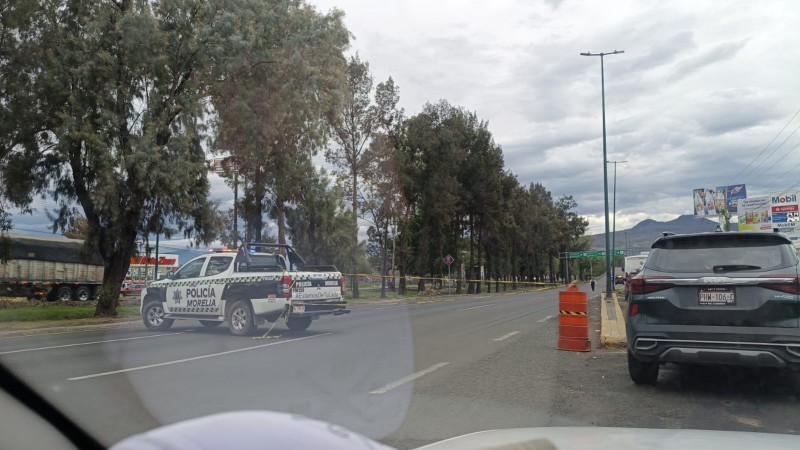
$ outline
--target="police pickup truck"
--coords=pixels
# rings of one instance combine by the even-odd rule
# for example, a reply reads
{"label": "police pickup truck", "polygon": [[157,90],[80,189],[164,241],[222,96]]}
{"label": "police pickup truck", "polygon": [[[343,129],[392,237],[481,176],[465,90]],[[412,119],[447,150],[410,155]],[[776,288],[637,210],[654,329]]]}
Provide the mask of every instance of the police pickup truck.
{"label": "police pickup truck", "polygon": [[291,246],[278,244],[249,243],[243,245],[235,252],[210,253],[190,260],[167,279],[155,281],[142,291],[140,311],[145,325],[149,330],[167,330],[176,319],[197,319],[204,327],[215,327],[227,321],[231,333],[235,335],[249,335],[264,321],[274,322],[283,316],[290,330],[305,330],[322,315],[338,315],[348,313],[344,299],[344,277],[335,267],[307,265]]}

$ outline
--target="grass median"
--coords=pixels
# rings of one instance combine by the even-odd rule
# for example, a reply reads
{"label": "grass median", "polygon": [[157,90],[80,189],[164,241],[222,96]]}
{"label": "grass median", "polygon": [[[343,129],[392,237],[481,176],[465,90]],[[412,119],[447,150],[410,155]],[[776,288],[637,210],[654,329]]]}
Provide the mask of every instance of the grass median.
{"label": "grass median", "polygon": [[[14,308],[0,309],[0,322],[23,322],[46,321],[85,319],[92,318],[95,311],[95,307],[90,305],[78,307],[59,305],[48,307]],[[132,306],[122,306],[117,308],[118,317],[135,317],[139,315],[139,308]]]}
{"label": "grass median", "polygon": [[37,328],[108,323],[130,320],[139,316],[139,308],[137,300],[122,298],[117,308],[118,317],[94,317],[96,302],[49,302],[21,299],[5,298],[0,301],[0,330],[28,329]]}

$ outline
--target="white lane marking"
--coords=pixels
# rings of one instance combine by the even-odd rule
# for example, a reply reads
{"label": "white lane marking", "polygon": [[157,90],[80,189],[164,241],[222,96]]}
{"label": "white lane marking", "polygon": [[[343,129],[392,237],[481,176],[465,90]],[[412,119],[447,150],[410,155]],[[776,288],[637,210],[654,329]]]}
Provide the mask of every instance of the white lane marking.
{"label": "white lane marking", "polygon": [[189,330],[181,332],[167,333],[154,335],[140,336],[125,338],[113,339],[98,341],[87,342],[43,347],[32,348],[9,351],[0,352],[0,355],[4,355],[27,352],[63,348],[107,343],[114,342],[133,340],[143,339],[184,334],[193,330]]}
{"label": "white lane marking", "polygon": [[458,309],[458,311],[463,311],[470,310],[487,307],[495,305],[496,304],[485,304],[487,305],[483,305],[466,308]]}
{"label": "white lane marking", "polygon": [[506,339],[519,333],[519,331],[514,331],[512,332],[511,332],[498,338],[495,338],[494,341],[502,341]]}
{"label": "white lane marking", "polygon": [[380,388],[374,390],[369,393],[371,394],[384,394],[408,382],[418,378],[441,368],[447,366],[450,362],[440,362],[430,367],[412,374],[403,378],[399,379]]}
{"label": "white lane marking", "polygon": [[280,344],[299,341],[333,334],[332,332],[322,334],[269,343],[260,345],[243,348],[199,356],[177,360],[147,365],[88,375],[76,377],[68,378],[68,381],[75,381],[135,371],[177,364],[220,356],[241,352],[263,348]]}
{"label": "white lane marking", "polygon": [[366,311],[376,311],[388,309],[393,309],[406,307],[408,305],[397,305],[395,306],[375,307],[370,308]]}
{"label": "white lane marking", "polygon": [[549,315],[545,317],[536,321],[537,323],[541,323],[551,319],[555,317],[556,316],[550,315]]}

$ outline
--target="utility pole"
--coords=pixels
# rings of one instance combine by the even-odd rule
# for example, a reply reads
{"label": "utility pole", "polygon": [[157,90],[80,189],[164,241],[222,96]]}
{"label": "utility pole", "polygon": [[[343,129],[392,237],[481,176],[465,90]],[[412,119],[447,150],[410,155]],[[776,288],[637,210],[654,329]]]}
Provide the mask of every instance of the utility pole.
{"label": "utility pole", "polygon": [[[616,221],[616,191],[617,169],[617,164],[627,163],[629,161],[606,161],[606,163],[613,163],[614,165],[613,197],[613,214],[612,237],[612,249],[616,251],[615,239],[616,235],[616,229],[615,225]],[[611,272],[613,275],[615,266],[615,261],[616,253],[612,257],[612,263]]]}
{"label": "utility pole", "polygon": [[624,53],[624,51],[613,50],[613,52],[601,53],[589,53],[591,52],[580,53],[581,56],[599,56],[601,61],[601,88],[602,110],[603,155],[604,189],[605,225],[606,266],[606,297],[611,297],[613,279],[612,278],[611,267],[613,255],[610,247],[609,224],[608,180],[607,165],[605,162],[607,158],[606,127],[604,91],[604,56]]}

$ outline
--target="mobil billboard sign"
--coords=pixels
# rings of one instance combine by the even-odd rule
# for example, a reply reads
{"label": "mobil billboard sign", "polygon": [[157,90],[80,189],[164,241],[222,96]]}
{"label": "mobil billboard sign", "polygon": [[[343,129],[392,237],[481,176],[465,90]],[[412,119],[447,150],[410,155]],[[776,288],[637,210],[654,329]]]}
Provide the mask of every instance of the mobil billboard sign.
{"label": "mobil billboard sign", "polygon": [[772,219],[773,227],[786,231],[792,231],[797,225],[800,218],[800,205],[797,198],[800,197],[800,192],[779,192],[770,194],[771,215]]}

